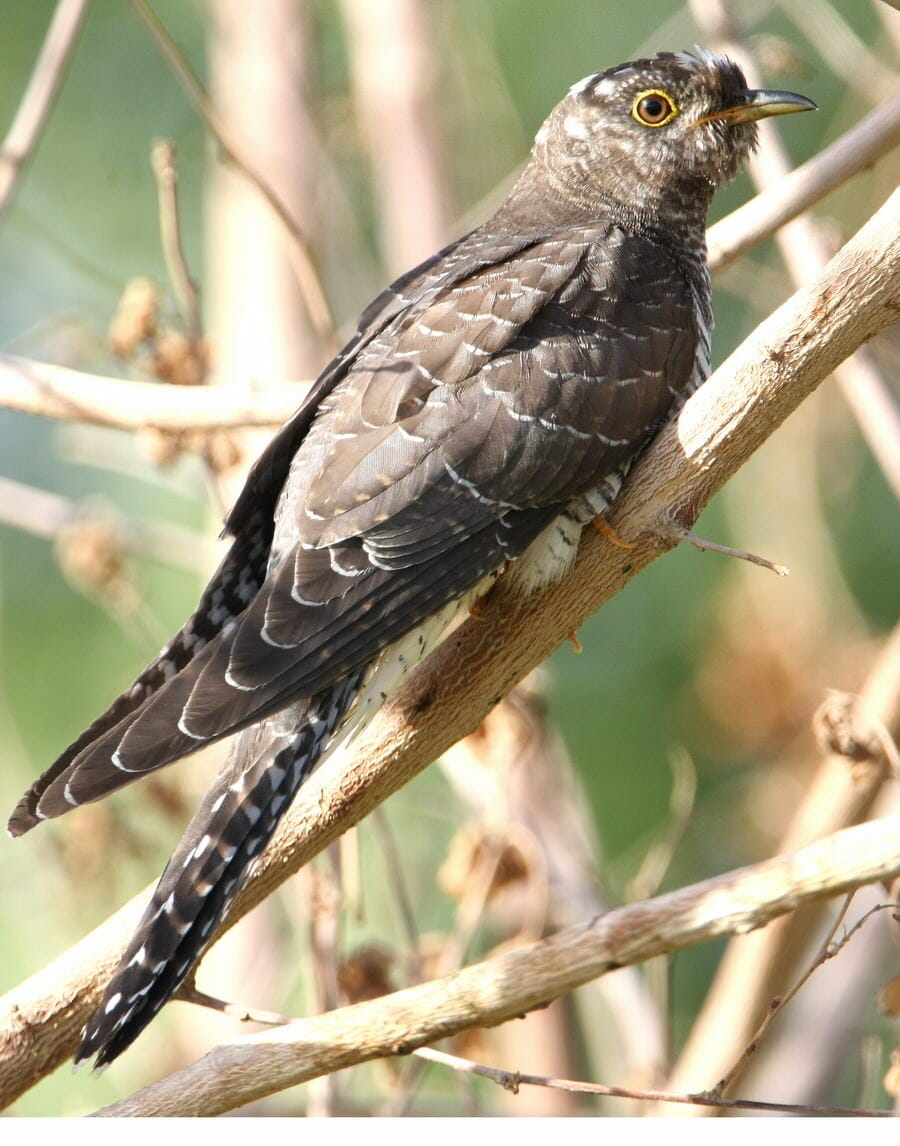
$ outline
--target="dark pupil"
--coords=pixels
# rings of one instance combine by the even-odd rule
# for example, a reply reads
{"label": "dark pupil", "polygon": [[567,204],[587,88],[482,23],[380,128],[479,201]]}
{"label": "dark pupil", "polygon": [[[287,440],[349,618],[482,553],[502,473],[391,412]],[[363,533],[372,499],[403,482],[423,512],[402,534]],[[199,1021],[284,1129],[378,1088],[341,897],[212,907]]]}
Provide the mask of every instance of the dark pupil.
{"label": "dark pupil", "polygon": [[668,109],[666,104],[659,98],[650,97],[643,100],[640,106],[640,111],[643,118],[649,121],[657,121],[665,117]]}

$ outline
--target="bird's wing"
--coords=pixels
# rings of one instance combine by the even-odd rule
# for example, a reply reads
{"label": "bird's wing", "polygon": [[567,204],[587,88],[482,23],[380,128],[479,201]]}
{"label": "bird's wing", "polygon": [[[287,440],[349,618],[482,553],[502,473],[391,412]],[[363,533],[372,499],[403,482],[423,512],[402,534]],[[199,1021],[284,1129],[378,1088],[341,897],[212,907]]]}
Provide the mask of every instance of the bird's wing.
{"label": "bird's wing", "polygon": [[[582,234],[550,239],[434,293],[426,303],[396,317],[359,352],[351,368],[322,399],[285,481],[270,573],[245,610],[136,710],[85,748],[41,792],[35,814],[56,816],[78,803],[98,798],[126,781],[322,689],[371,661],[382,649],[522,551],[571,499],[629,460],[658,425],[692,368],[695,338],[687,289],[609,291],[610,282],[645,278],[655,259],[662,274],[668,262],[652,245],[631,238],[605,244],[605,264],[598,266]],[[630,301],[625,311],[614,300],[624,293]]]}
{"label": "bird's wing", "polygon": [[502,259],[538,240],[528,234],[492,240],[482,228],[463,236],[397,280],[366,308],[350,341],[315,381],[298,411],[275,436],[251,470],[243,490],[226,521],[225,532],[235,540],[204,591],[193,614],[126,691],[79,736],[35,782],[19,802],[8,823],[8,832],[17,837],[41,821],[36,809],[45,791],[60,778],[68,776],[74,761],[103,736],[133,718],[162,687],[181,672],[244,612],[261,588],[268,571],[276,505],[294,455],[312,423],[323,400],[353,366],[361,351],[399,315],[422,307],[440,290],[483,266]]}

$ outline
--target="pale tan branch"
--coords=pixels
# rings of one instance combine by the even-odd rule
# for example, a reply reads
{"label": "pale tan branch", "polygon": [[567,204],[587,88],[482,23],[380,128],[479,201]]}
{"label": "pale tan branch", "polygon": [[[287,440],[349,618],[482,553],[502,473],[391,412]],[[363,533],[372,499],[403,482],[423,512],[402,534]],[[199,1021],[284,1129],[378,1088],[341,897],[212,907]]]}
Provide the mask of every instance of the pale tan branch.
{"label": "pale tan branch", "polygon": [[36,145],[57,96],[82,25],[87,6],[87,0],[59,0],[39,55],[13,121],[0,148],[0,217],[12,201],[18,179]]}
{"label": "pale tan branch", "polygon": [[711,270],[716,272],[726,267],[858,174],[870,168],[881,158],[892,153],[900,142],[900,92],[897,92],[838,139],[800,167],[786,173],[777,182],[769,184],[748,202],[707,230],[708,259]]}
{"label": "pale tan branch", "polygon": [[281,424],[292,414],[305,394],[308,383],[281,383],[258,388],[245,386],[189,387],[112,378],[0,353],[0,406],[26,413],[130,430],[150,427],[175,433],[246,427],[273,427]]}
{"label": "pale tan branch", "polygon": [[295,1085],[370,1059],[405,1053],[474,1026],[494,1026],[529,1011],[609,971],[716,938],[762,926],[774,918],[799,907],[900,873],[900,818],[852,828],[797,852],[717,877],[641,903],[618,908],[586,924],[565,929],[550,938],[506,952],[441,979],[257,1035],[240,1037],[222,1043],[194,1064],[97,1113],[103,1116],[160,1116],[215,1115]]}
{"label": "pale tan branch", "polygon": [[[634,541],[633,549],[619,549],[594,530],[586,530],[573,571],[565,580],[536,596],[522,599],[500,587],[485,603],[482,620],[464,623],[416,672],[355,745],[350,760],[332,757],[300,793],[229,917],[232,924],[316,854],[480,723],[491,707],[598,608],[668,547],[658,538],[658,525],[670,515],[689,526],[712,496],[840,361],[896,319],[900,309],[900,190],[834,258],[815,282],[800,290],[756,330],[687,403],[676,420],[663,429],[634,468],[617,502],[613,522],[618,533]],[[81,1027],[111,974],[148,894],[144,893],[53,965],[0,1000],[0,1105],[11,1100],[74,1051]]]}

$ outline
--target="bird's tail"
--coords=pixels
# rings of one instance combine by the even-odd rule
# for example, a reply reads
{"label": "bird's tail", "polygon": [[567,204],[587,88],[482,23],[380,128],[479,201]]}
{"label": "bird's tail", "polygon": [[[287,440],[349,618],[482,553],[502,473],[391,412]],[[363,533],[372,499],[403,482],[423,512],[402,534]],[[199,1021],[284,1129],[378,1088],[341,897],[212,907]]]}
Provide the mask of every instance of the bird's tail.
{"label": "bird's tail", "polygon": [[301,718],[290,710],[242,733],[232,747],[230,759],[195,816],[162,875],[153,896],[94,1015],[87,1025],[75,1060],[77,1065],[95,1056],[98,1067],[111,1062],[129,1046],[181,984],[207,948],[242,885],[303,781],[310,775],[357,696],[362,673],[356,673],[304,704]]}

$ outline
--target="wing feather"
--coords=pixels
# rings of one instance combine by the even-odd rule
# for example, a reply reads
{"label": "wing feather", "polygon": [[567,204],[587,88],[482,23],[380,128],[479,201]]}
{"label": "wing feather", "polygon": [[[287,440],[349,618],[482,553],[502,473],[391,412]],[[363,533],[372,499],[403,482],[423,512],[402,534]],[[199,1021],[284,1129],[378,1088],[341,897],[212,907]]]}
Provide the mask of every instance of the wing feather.
{"label": "wing feather", "polygon": [[[321,377],[304,405],[260,459],[228,521],[236,543],[165,665],[157,660],[142,676],[145,692],[121,698],[33,787],[13,818],[13,831],[107,793],[129,780],[323,689],[372,662],[385,647],[519,555],[570,501],[627,467],[691,377],[696,341],[691,294],[677,267],[651,242],[606,229],[602,234],[581,230],[556,237],[518,236],[498,246],[475,234],[398,284],[366,312],[360,330]],[[608,284],[634,283],[623,309]],[[605,254],[599,264],[594,253],[601,237]]]}

